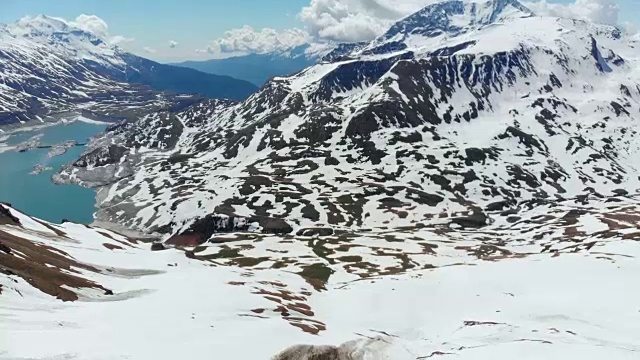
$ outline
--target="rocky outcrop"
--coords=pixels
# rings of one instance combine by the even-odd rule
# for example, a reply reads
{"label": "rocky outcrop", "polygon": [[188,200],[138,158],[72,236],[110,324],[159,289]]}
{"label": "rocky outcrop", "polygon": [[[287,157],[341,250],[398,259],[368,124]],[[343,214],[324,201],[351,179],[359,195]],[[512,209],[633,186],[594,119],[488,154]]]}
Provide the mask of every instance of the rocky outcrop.
{"label": "rocky outcrop", "polygon": [[9,209],[9,205],[6,205],[2,203],[0,203],[0,225],[20,225],[20,219],[13,215]]}
{"label": "rocky outcrop", "polygon": [[339,346],[325,346],[299,345],[293,346],[274,356],[271,360],[362,360],[382,358],[388,358],[388,356],[397,355],[391,350],[393,339],[380,337],[366,340],[360,340],[347,342]]}

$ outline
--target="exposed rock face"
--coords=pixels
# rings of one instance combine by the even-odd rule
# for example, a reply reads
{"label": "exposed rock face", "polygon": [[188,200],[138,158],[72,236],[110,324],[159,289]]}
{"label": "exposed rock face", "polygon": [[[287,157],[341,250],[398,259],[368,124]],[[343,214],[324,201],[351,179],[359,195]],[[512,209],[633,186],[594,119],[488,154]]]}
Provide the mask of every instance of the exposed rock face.
{"label": "exposed rock face", "polygon": [[151,247],[151,251],[161,251],[166,250],[166,247],[161,243],[153,243]]}

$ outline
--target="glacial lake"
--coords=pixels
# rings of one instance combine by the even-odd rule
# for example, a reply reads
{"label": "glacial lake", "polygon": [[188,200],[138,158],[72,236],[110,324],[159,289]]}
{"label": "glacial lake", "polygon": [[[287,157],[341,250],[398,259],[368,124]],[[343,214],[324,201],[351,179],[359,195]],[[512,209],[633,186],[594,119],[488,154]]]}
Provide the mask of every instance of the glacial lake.
{"label": "glacial lake", "polygon": [[[65,154],[49,158],[48,154],[51,149],[32,149],[25,152],[19,152],[15,150],[8,150],[0,153],[0,201],[11,204],[17,209],[30,215],[55,223],[59,223],[64,219],[79,223],[88,224],[92,222],[95,209],[95,191],[74,185],[57,185],[52,182],[51,176],[60,170],[62,166],[75,160],[85,150],[85,146],[75,146],[68,149]],[[71,123],[55,125],[35,130],[23,131],[7,134],[0,132],[0,146],[14,146],[30,139],[41,134],[40,145],[54,145],[62,143],[68,140],[74,140],[82,144],[86,143],[89,138],[103,131],[107,125],[103,124],[86,123],[77,121]],[[31,174],[36,164],[53,168],[36,175]]]}

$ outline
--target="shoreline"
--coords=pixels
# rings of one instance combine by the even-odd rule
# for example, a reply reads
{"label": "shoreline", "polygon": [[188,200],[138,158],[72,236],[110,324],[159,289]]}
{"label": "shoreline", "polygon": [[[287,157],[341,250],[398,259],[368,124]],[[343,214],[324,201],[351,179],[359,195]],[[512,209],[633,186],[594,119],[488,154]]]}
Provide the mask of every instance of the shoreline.
{"label": "shoreline", "polygon": [[[74,138],[73,130],[61,127],[77,123],[84,123],[94,125],[101,125],[105,127],[114,123],[112,123],[96,120],[83,116],[78,113],[67,113],[65,117],[57,119],[49,118],[48,121],[42,122],[36,120],[30,124],[25,124],[17,127],[12,125],[10,129],[4,127],[0,127],[0,156],[13,156],[12,151],[17,153],[20,148],[20,144],[14,144],[10,141],[16,137],[20,137],[36,135],[52,131],[61,132],[61,137],[68,138]],[[140,239],[150,239],[154,240],[157,238],[128,229],[122,228],[115,224],[111,224],[100,222],[100,226],[118,233],[124,233],[128,236]],[[93,208],[85,213],[89,218],[83,219],[80,223],[92,226],[95,221],[97,202],[95,196],[98,190],[76,184],[68,184],[91,190],[94,194],[91,204]],[[65,148],[64,153],[53,156],[49,156],[52,150],[58,145],[65,146],[65,141],[58,144],[39,144],[26,151],[32,150],[49,151],[47,155],[47,160],[67,152],[68,148]],[[28,175],[46,176],[42,173],[51,170],[41,162],[33,165]],[[91,137],[99,136],[104,131],[104,127],[96,130]],[[73,147],[86,146],[89,141],[80,143],[75,141]],[[49,175],[49,181],[55,185],[60,185],[52,180]],[[53,127],[60,126],[60,129]]]}
{"label": "shoreline", "polygon": [[9,139],[13,135],[20,133],[33,131],[33,132],[55,126],[60,125],[68,125],[77,122],[81,122],[94,125],[105,125],[107,126],[115,123],[106,122],[90,119],[76,113],[76,116],[71,119],[63,118],[53,121],[36,124],[29,126],[23,126],[6,130],[0,125],[0,154],[17,149],[17,145],[6,145],[5,141]]}
{"label": "shoreline", "polygon": [[91,119],[77,112],[68,112],[52,116],[45,119],[39,119],[40,123],[34,123],[39,120],[33,120],[26,123],[21,123],[4,125],[0,126],[0,143],[5,136],[9,136],[16,133],[33,131],[61,124],[69,124],[77,121],[97,125],[109,125],[117,123],[115,122],[108,122]]}
{"label": "shoreline", "polygon": [[93,212],[94,220],[88,225],[92,227],[100,228],[114,232],[132,239],[137,240],[144,242],[152,242],[156,241],[161,240],[161,236],[146,233],[133,229],[122,226],[119,224],[107,221],[95,219],[96,212]]}

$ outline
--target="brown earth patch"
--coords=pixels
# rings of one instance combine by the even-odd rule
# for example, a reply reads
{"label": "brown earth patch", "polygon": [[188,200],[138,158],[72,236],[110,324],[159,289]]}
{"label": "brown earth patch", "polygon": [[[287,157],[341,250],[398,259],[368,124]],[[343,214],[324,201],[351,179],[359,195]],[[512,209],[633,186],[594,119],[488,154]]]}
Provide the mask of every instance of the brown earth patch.
{"label": "brown earth patch", "polygon": [[453,353],[448,353],[439,351],[435,351],[430,354],[430,355],[418,357],[416,359],[420,360],[421,359],[426,359],[431,358],[436,356],[453,355],[455,354]]}
{"label": "brown earth patch", "polygon": [[489,326],[500,325],[504,325],[506,324],[502,323],[487,321],[464,321],[464,326],[472,327],[475,326]]}
{"label": "brown earth patch", "polygon": [[101,285],[81,277],[78,268],[97,273],[100,271],[88,265],[78,262],[60,250],[32,242],[22,238],[0,231],[0,240],[16,252],[24,256],[20,258],[0,252],[0,271],[8,275],[20,277],[34,287],[63,301],[78,301],[78,295],[67,288],[82,288],[99,290],[105,293],[110,291]]}
{"label": "brown earth patch", "polygon": [[41,225],[45,227],[53,232],[58,236],[64,237],[68,237],[66,233],[52,226],[51,225],[37,219],[33,219]]}
{"label": "brown earth patch", "polygon": [[277,291],[270,291],[262,289],[259,290],[252,293],[254,294],[270,296],[284,300],[289,301],[305,301],[306,299],[305,297],[296,295],[288,291],[283,290]]}
{"label": "brown earth patch", "polygon": [[106,248],[110,250],[124,250],[124,248],[114,244],[105,243],[101,244]]}
{"label": "brown earth patch", "polygon": [[319,321],[309,319],[294,317],[285,317],[285,321],[286,320],[293,326],[299,328],[305,332],[314,335],[318,335],[321,331],[325,331],[327,329],[326,324]]}
{"label": "brown earth patch", "polygon": [[172,237],[165,242],[167,245],[171,245],[179,248],[190,247],[196,247],[200,245],[205,242],[200,234],[190,234],[186,235],[176,235]]}

